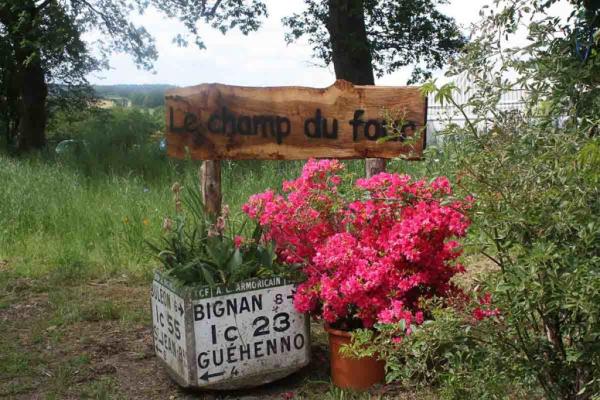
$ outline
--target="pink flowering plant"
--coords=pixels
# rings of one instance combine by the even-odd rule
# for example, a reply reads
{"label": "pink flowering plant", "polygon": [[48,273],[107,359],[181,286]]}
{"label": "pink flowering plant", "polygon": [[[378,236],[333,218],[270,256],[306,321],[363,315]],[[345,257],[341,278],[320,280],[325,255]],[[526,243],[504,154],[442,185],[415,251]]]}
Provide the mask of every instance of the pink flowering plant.
{"label": "pink flowering plant", "polygon": [[336,160],[308,160],[299,179],[283,183],[283,194],[277,194],[270,190],[260,194],[253,195],[243,207],[244,212],[257,222],[263,230],[263,240],[275,243],[278,260],[287,265],[300,266],[305,276],[305,281],[299,285],[294,300],[297,311],[310,313],[341,329],[372,328],[376,323],[393,324],[402,321],[403,327],[422,323],[426,315],[422,300],[434,297],[446,297],[456,290],[450,279],[465,269],[457,260],[461,253],[457,238],[464,237],[470,222],[463,212],[471,205],[470,199],[453,198],[450,182],[443,176],[430,181],[416,180],[407,175],[381,173],[368,179],[357,179],[353,186],[344,183],[344,165]]}

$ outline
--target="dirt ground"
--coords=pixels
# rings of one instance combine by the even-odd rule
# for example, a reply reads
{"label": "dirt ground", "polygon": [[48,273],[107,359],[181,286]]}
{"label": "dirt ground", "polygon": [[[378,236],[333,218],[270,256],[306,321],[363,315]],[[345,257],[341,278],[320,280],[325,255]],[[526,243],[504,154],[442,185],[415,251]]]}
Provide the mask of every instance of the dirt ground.
{"label": "dirt ground", "polygon": [[370,394],[350,394],[342,392],[330,386],[326,338],[319,324],[312,325],[312,364],[287,378],[258,389],[230,392],[195,392],[182,390],[173,383],[159,364],[153,350],[148,284],[132,284],[125,281],[89,282],[83,285],[72,286],[0,275],[0,330],[0,398],[17,399],[272,399],[304,398],[309,399],[394,398],[409,399],[417,396],[406,393],[401,394],[393,387],[380,387]]}

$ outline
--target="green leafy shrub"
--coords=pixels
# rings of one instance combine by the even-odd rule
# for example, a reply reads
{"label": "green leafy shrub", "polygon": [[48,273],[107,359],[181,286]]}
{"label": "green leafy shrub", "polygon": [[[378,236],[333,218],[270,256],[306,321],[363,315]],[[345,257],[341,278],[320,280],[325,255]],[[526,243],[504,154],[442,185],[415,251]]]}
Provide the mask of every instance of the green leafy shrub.
{"label": "green leafy shrub", "polygon": [[108,175],[125,175],[133,173],[149,179],[161,176],[163,170],[169,167],[169,162],[164,151],[160,149],[159,142],[164,124],[161,113],[150,114],[136,109],[115,108],[107,110],[97,109],[87,110],[75,115],[57,115],[52,119],[50,128],[52,137],[58,142],[64,139],[69,139],[74,141],[70,151],[63,151],[59,155],[62,162],[88,176]]}
{"label": "green leafy shrub", "polygon": [[[488,292],[501,315],[475,323],[470,311],[475,306],[468,301],[460,308],[435,310],[432,320],[417,328],[400,343],[391,339],[399,330],[393,326],[381,327],[375,346],[361,351],[377,351],[387,359],[389,379],[414,384],[434,383],[445,398],[517,398],[582,399],[598,398],[600,391],[600,163],[600,85],[600,58],[598,36],[598,9],[575,8],[571,18],[566,21],[548,15],[549,2],[510,1],[484,18],[466,52],[456,62],[452,72],[470,82],[463,105],[453,99],[457,89],[452,83],[438,87],[434,82],[425,86],[424,91],[443,103],[451,103],[466,120],[464,125],[449,123],[443,137],[446,167],[455,172],[454,182],[466,193],[473,194],[476,200],[471,214],[475,233],[469,240],[496,268],[479,283],[481,290]],[[515,88],[524,88],[526,95],[524,110],[503,110],[498,107],[500,98]],[[530,44],[522,48],[509,48],[504,38],[524,26],[528,24]],[[368,343],[369,338],[357,336],[355,345]],[[593,41],[581,32],[595,32]]]}
{"label": "green leafy shrub", "polygon": [[[163,227],[165,232],[160,244],[148,243],[161,262],[167,273],[187,285],[205,285],[230,284],[256,277],[266,277],[276,275],[293,278],[293,270],[277,263],[274,245],[259,243],[261,232],[259,227],[255,228],[250,238],[233,234],[227,229],[229,212],[228,207],[224,207],[222,214],[215,220],[204,213],[204,208],[198,188],[184,189],[176,182],[173,187],[176,215],[172,218],[165,218]],[[244,232],[245,224],[240,227],[239,233]]]}
{"label": "green leafy shrub", "polygon": [[391,325],[377,325],[376,331],[362,330],[354,333],[352,344],[342,349],[343,353],[351,357],[358,357],[376,355],[386,361],[386,381],[391,382],[399,382],[406,386],[418,389],[431,388],[436,389],[440,398],[457,399],[540,398],[540,394],[534,377],[512,362],[511,357],[507,357],[494,342],[499,337],[492,335],[497,328],[505,329],[499,319],[485,319],[479,322],[471,313],[475,304],[462,304],[462,307],[450,307],[434,299],[428,306],[431,316],[419,326],[411,326],[411,334],[399,337],[399,333],[406,329],[403,323]]}

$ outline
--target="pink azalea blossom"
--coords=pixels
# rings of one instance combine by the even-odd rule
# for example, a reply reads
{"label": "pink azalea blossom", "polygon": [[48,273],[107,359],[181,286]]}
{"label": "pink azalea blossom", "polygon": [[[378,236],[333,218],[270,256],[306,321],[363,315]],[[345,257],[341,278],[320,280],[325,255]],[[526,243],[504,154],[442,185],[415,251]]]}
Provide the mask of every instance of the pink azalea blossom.
{"label": "pink azalea blossom", "polygon": [[367,179],[358,179],[355,184],[356,197],[347,200],[341,192],[343,164],[336,160],[308,160],[299,178],[283,183],[283,196],[270,191],[252,196],[243,208],[244,212],[262,226],[265,240],[274,241],[280,263],[301,264],[307,279],[298,288],[293,302],[298,311],[312,313],[331,323],[344,319],[360,319],[364,327],[370,327],[376,323],[395,323],[404,321],[407,330],[423,322],[424,317],[420,299],[448,295],[457,290],[450,281],[454,275],[465,270],[456,260],[462,253],[457,239],[465,236],[470,222],[464,213],[474,201],[452,199],[452,188],[448,178],[438,177],[430,183],[424,180],[416,180],[407,175],[381,173]]}
{"label": "pink azalea blossom", "polygon": [[500,315],[500,311],[498,308],[492,307],[492,303],[491,294],[487,292],[479,299],[480,307],[475,308],[472,314],[475,319],[479,321],[489,318],[495,317]]}
{"label": "pink azalea blossom", "polygon": [[244,238],[242,236],[238,235],[237,234],[234,238],[234,244],[236,248],[240,248],[244,242]]}

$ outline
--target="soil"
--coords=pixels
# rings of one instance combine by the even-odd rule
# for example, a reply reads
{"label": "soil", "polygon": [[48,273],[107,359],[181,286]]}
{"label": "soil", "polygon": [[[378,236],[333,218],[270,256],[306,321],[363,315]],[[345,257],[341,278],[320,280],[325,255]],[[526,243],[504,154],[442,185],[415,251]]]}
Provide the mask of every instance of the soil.
{"label": "soil", "polygon": [[[38,282],[17,279],[1,298],[0,320],[0,398],[21,399],[44,399],[49,398],[72,399],[88,398],[161,399],[290,398],[294,396],[312,398],[312,394],[329,390],[327,350],[323,332],[319,325],[313,325],[312,362],[309,366],[287,378],[258,389],[230,392],[198,392],[182,390],[170,379],[154,355],[151,328],[148,285],[139,286],[120,283],[89,283],[81,287],[53,288],[40,292],[33,289]],[[92,299],[110,299],[113,308],[121,311],[115,313],[91,312],[87,304]],[[77,302],[80,315],[70,316],[53,299],[58,295],[68,298],[66,302]],[[80,300],[77,294],[85,294]]]}

